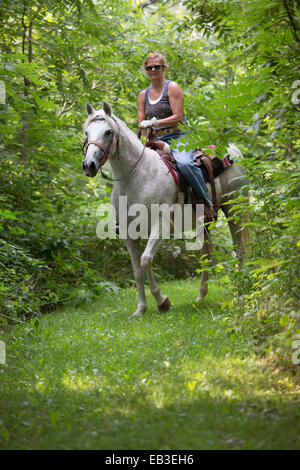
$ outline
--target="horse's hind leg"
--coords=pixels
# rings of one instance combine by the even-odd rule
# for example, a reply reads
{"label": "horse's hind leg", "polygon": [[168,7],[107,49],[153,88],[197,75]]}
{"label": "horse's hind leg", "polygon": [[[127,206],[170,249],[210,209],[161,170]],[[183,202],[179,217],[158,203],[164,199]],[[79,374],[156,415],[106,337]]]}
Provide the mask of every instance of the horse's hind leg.
{"label": "horse's hind leg", "polygon": [[242,262],[245,254],[245,247],[243,241],[242,215],[235,216],[234,212],[231,208],[231,204],[227,204],[221,207],[226,217],[228,223],[236,254],[239,261]]}
{"label": "horse's hind leg", "polygon": [[144,252],[141,258],[141,265],[147,277],[149,284],[151,293],[154,297],[159,310],[160,311],[168,311],[171,305],[171,304],[167,296],[161,294],[161,290],[153,274],[152,267],[153,260],[154,256],[162,242],[161,238],[155,237],[152,232]]}
{"label": "horse's hind leg", "polygon": [[124,241],[130,256],[133,270],[133,272],[136,283],[138,294],[138,308],[131,317],[138,317],[142,315],[147,311],[147,307],[144,284],[144,273],[141,267],[140,246],[140,240],[125,239]]}
{"label": "horse's hind leg", "polygon": [[[199,292],[198,296],[196,300],[197,301],[199,301],[204,298],[207,294],[208,290],[208,286],[209,270],[203,269],[201,275],[201,280]],[[205,261],[209,261],[211,260],[211,256],[212,246],[209,233],[207,229],[205,227],[204,238],[204,242],[202,252],[203,260]]]}

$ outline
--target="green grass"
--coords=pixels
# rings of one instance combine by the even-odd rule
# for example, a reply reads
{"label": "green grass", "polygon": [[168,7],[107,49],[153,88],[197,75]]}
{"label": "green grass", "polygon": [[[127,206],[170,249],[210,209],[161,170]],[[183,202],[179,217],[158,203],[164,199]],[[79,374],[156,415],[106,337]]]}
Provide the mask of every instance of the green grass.
{"label": "green grass", "polygon": [[165,283],[162,291],[168,294],[173,304],[172,308],[167,314],[159,314],[150,295],[148,312],[140,319],[129,319],[136,307],[136,291],[131,289],[118,293],[106,294],[90,307],[68,308],[43,316],[36,322],[11,327],[0,336],[7,346],[7,365],[0,365],[1,400],[0,409],[0,445],[2,449],[289,449],[300,448],[299,429],[299,392],[289,376],[272,367],[255,355],[250,338],[232,332],[232,319],[219,309],[223,296],[220,288],[210,286],[210,293],[200,306],[194,304],[199,280]]}

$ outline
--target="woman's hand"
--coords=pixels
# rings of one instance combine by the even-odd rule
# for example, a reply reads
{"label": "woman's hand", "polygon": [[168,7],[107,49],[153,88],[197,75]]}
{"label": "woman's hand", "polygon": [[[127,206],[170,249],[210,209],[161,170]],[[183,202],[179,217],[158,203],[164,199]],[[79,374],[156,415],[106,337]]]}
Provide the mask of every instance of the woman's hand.
{"label": "woman's hand", "polygon": [[139,125],[140,128],[145,129],[149,127],[153,127],[158,125],[158,121],[155,116],[150,120],[143,120]]}

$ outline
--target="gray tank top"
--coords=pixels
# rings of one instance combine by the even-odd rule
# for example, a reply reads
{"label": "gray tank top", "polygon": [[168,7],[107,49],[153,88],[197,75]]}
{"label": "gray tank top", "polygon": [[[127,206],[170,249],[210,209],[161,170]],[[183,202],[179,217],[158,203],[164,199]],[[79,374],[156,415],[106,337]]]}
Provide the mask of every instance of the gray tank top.
{"label": "gray tank top", "polygon": [[[171,116],[173,114],[169,100],[168,93],[168,88],[170,81],[166,80],[161,97],[155,104],[151,104],[149,100],[151,90],[151,86],[146,89],[145,98],[144,104],[145,108],[146,119],[148,120],[154,117],[158,119],[164,119]],[[156,126],[154,130],[165,129],[168,127],[174,127],[174,125],[166,126],[162,127]],[[186,122],[186,119],[184,115],[184,122]]]}

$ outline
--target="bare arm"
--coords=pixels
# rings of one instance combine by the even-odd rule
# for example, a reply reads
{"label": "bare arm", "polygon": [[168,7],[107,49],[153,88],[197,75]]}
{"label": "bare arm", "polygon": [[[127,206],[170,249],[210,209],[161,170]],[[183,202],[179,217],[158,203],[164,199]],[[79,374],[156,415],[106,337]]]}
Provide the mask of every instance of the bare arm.
{"label": "bare arm", "polygon": [[146,90],[144,90],[138,94],[138,127],[142,121],[146,119],[144,104],[145,98],[145,94]]}

